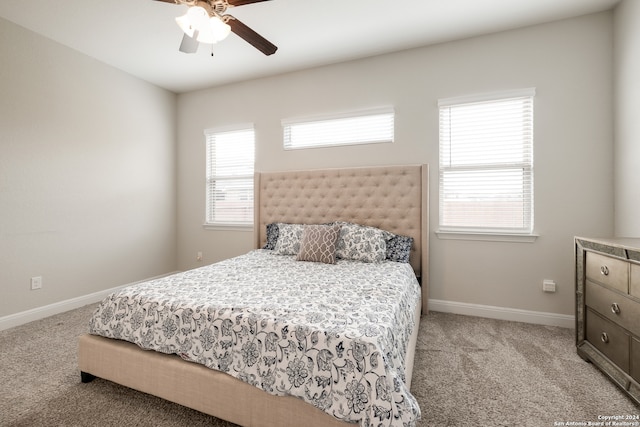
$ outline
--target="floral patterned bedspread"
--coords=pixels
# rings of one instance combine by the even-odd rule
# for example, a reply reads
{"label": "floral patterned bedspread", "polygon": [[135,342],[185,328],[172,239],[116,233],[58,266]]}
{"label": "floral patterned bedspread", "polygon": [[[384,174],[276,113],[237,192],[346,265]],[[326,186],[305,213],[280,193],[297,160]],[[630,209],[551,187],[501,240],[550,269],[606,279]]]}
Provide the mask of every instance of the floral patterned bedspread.
{"label": "floral patterned bedspread", "polygon": [[297,396],[339,419],[365,426],[415,426],[420,416],[419,406],[404,384],[405,348],[415,325],[414,312],[421,290],[409,264],[389,261],[375,264],[341,260],[335,265],[296,261],[294,256],[273,255],[269,250],[255,250],[247,254],[211,265],[124,288],[105,298],[90,320],[90,333],[130,341],[145,349],[179,355],[185,359],[221,371],[273,394]]}

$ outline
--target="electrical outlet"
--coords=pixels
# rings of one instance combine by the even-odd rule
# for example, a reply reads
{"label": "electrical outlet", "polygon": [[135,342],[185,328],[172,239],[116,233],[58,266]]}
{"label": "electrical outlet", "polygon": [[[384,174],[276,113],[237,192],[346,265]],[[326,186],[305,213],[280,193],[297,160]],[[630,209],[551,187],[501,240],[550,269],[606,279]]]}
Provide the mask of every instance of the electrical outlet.
{"label": "electrical outlet", "polygon": [[31,277],[31,290],[37,290],[42,288],[42,278],[41,276]]}
{"label": "electrical outlet", "polygon": [[543,289],[542,287],[543,292],[553,293],[556,292],[556,283],[552,280],[548,279],[544,279],[546,280],[543,280]]}
{"label": "electrical outlet", "polygon": [[199,262],[203,260],[203,256],[202,252],[198,251],[197,253],[196,260],[197,261]]}

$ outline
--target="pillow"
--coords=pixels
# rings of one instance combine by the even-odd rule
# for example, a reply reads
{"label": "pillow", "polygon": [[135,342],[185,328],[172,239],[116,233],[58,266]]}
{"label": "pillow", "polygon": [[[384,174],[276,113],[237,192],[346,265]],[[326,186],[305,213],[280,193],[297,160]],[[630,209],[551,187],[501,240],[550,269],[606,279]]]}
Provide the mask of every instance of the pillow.
{"label": "pillow", "polygon": [[408,263],[409,261],[412,243],[413,243],[413,238],[411,237],[399,235],[394,235],[390,239],[386,241],[386,259],[393,261],[398,262]]}
{"label": "pillow", "polygon": [[306,225],[303,231],[300,248],[296,259],[300,261],[306,261],[319,262],[329,264],[336,264],[336,249],[341,227],[340,225]]}
{"label": "pillow", "polygon": [[266,225],[266,243],[263,247],[263,249],[274,250],[278,239],[279,233],[279,228],[277,223],[271,223]]}
{"label": "pillow", "polygon": [[304,225],[300,224],[292,224],[278,223],[279,236],[274,248],[274,253],[281,255],[295,255],[299,252],[302,235],[303,233]]}
{"label": "pillow", "polygon": [[368,262],[383,262],[386,258],[386,240],[390,239],[394,234],[372,227],[349,223],[341,223],[342,227],[340,233],[336,255],[338,258]]}

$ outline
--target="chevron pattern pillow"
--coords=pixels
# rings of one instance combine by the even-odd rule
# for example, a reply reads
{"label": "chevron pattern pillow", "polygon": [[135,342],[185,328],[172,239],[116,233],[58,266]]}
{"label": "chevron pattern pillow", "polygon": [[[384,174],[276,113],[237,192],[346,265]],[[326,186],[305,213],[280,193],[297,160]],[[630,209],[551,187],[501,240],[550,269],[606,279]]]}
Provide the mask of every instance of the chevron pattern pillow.
{"label": "chevron pattern pillow", "polygon": [[300,261],[306,261],[319,262],[329,264],[336,264],[336,255],[335,257],[337,243],[341,227],[340,225],[306,225],[304,228],[299,252],[296,259]]}

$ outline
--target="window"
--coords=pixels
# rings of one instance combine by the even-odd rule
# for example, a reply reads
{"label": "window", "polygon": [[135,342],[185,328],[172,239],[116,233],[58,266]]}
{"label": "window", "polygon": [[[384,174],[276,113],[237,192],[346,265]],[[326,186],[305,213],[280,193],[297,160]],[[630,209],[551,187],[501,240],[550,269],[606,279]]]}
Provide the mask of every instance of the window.
{"label": "window", "polygon": [[284,149],[295,149],[344,145],[393,142],[394,136],[394,111],[390,108],[370,110],[337,116],[312,118],[292,120],[282,120],[284,134]]}
{"label": "window", "polygon": [[533,107],[534,88],[482,97],[439,100],[440,119],[439,208],[439,232],[491,234],[522,234],[531,235],[533,231]]}
{"label": "window", "polygon": [[205,131],[206,143],[206,225],[221,226],[252,226],[254,219],[254,195],[253,191],[254,183],[254,166],[255,144],[253,126],[247,126],[220,130],[214,129]]}

